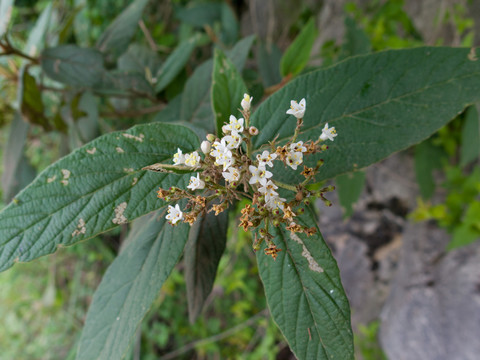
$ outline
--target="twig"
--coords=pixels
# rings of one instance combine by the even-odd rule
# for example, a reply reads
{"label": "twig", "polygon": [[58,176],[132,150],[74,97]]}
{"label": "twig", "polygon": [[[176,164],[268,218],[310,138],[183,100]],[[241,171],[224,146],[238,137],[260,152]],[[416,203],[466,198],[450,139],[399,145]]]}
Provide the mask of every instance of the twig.
{"label": "twig", "polygon": [[4,51],[4,53],[1,53],[0,56],[15,55],[19,56],[28,60],[35,64],[39,64],[39,59],[37,58],[32,57],[17,49],[13,46],[8,37],[9,36],[4,36],[5,42],[6,43],[0,42],[0,46]]}
{"label": "twig", "polygon": [[142,18],[139,22],[139,25],[143,33],[144,34],[149,45],[154,52],[158,51],[158,48],[154,40],[144,22]]}
{"label": "twig", "polygon": [[198,346],[205,345],[209,343],[217,342],[230,336],[246,327],[250,326],[261,318],[268,314],[268,310],[264,309],[255,315],[244,322],[229,329],[221,333],[207,338],[192,342],[186,345],[181,348],[160,357],[161,360],[166,360],[173,359],[193,349]]}

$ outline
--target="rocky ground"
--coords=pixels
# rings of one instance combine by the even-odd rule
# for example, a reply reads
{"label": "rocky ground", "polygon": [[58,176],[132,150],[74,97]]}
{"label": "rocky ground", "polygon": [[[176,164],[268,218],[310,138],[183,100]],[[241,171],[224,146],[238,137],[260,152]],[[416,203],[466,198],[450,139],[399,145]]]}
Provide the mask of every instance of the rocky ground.
{"label": "rocky ground", "polygon": [[343,222],[341,207],[323,208],[320,217],[320,227],[325,238],[330,245],[339,264],[343,283],[351,304],[353,328],[380,319],[379,337],[381,345],[390,360],[413,359],[435,360],[468,359],[479,359],[480,353],[480,242],[446,253],[445,248],[451,237],[443,230],[430,222],[415,223],[407,218],[407,214],[413,210],[418,193],[413,167],[413,158],[406,153],[399,153],[367,169],[367,184],[351,218]]}

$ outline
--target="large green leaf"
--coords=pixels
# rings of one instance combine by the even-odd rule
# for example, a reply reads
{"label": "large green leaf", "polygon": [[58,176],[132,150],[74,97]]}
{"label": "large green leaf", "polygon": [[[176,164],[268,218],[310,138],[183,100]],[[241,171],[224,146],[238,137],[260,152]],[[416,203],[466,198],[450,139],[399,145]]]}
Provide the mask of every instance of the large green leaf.
{"label": "large green leaf", "polygon": [[217,216],[211,213],[198,220],[191,232],[185,251],[184,262],[185,260],[185,277],[186,281],[189,316],[190,322],[193,323],[200,313],[203,307],[205,301],[212,290],[220,259],[225,249],[226,243],[228,216],[228,211],[225,211]]}
{"label": "large green leaf", "polygon": [[314,20],[312,17],[303,28],[301,32],[287,49],[281,59],[280,66],[280,71],[282,76],[285,77],[289,75],[296,75],[300,73],[306,65],[309,59],[310,55],[317,33]]}
{"label": "large green leaf", "polygon": [[86,323],[82,333],[77,354],[77,360],[105,359],[123,359],[138,326],[156,298],[163,284],[180,257],[188,237],[190,226],[186,224],[172,226],[166,221],[164,212],[159,211],[152,214],[147,222],[143,221],[138,225],[142,228],[133,231],[126,247],[110,266],[104,276],[95,294],[87,315]]}
{"label": "large green leaf", "polygon": [[165,204],[155,196],[159,186],[166,187],[173,186],[186,187],[189,177],[169,174],[148,172],[140,169],[146,166],[158,162],[169,163],[178,146],[186,153],[198,148],[198,138],[192,131],[182,126],[160,123],[140,125],[123,132],[118,132],[105,135],[76,150],[46,169],[5,208],[0,213],[0,271],[9,268],[16,261],[28,261],[53,252],[61,245],[70,245],[78,241],[87,239],[159,208]]}
{"label": "large green leaf", "polygon": [[240,107],[240,103],[247,89],[238,71],[235,66],[219,49],[215,50],[213,71],[212,78],[212,88],[211,92],[212,102],[212,106],[216,121],[216,130],[219,137],[222,133],[222,127],[224,123],[228,121],[230,115],[237,115]]}
{"label": "large green leaf", "polygon": [[0,37],[2,37],[7,31],[12,13],[14,0],[0,0]]}
{"label": "large green leaf", "polygon": [[197,39],[196,37],[193,37],[188,40],[178,45],[178,46],[166,60],[162,65],[156,74],[157,82],[155,86],[155,90],[157,93],[161,91],[167,87],[170,83],[180,72],[183,68],[187,62],[196,45]]}
{"label": "large green leaf", "polygon": [[102,54],[97,50],[86,48],[81,48],[74,45],[63,45],[53,48],[49,48],[43,51],[40,58],[42,68],[48,76],[55,80],[72,86],[89,87],[93,87],[102,80],[105,72]]}
{"label": "large green leaf", "polygon": [[110,54],[117,56],[125,51],[129,44],[137,29],[138,23],[141,18],[144,9],[148,2],[148,0],[136,0],[129,5],[114,21],[105,31],[98,40],[96,46],[101,52]]}
{"label": "large green leaf", "polygon": [[[424,47],[412,49],[388,51],[351,58],[329,68],[309,73],[294,80],[266,100],[253,114],[252,122],[261,132],[254,139],[255,149],[278,136],[277,142],[285,142],[291,135],[297,120],[286,112],[292,99],[299,100],[306,97],[306,111],[299,139],[317,139],[326,123],[335,127],[339,135],[334,142],[328,142],[330,149],[324,153],[310,157],[313,164],[321,157],[326,161],[316,180],[327,179],[346,172],[365,167],[382,159],[394,152],[404,149],[425,139],[453,118],[467,106],[480,99],[480,61],[473,61],[468,49]],[[279,178],[291,183],[299,179],[293,172],[287,170],[278,174]]]}
{"label": "large green leaf", "polygon": [[[275,244],[282,249],[275,261],[259,250],[257,256],[260,276],[264,285],[268,305],[273,319],[282,332],[295,355],[299,359],[340,359],[344,360],[353,359],[353,336],[350,323],[350,311],[349,304],[341,283],[339,271],[336,262],[324,241],[319,231],[315,235],[308,237],[304,235],[292,234],[283,227],[272,229]],[[309,227],[316,226],[313,213],[307,210],[300,222]]]}

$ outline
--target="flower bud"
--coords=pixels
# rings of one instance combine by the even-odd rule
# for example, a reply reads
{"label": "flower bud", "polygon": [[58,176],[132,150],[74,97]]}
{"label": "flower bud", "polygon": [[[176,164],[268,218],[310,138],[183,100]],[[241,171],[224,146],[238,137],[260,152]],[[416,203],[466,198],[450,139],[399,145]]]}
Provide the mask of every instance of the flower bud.
{"label": "flower bud", "polygon": [[278,219],[274,219],[272,222],[272,224],[276,227],[278,227],[280,225],[280,221]]}
{"label": "flower bud", "polygon": [[250,135],[254,136],[259,134],[259,130],[256,127],[252,126],[248,128],[250,129],[248,130]]}
{"label": "flower bud", "polygon": [[206,139],[210,142],[211,142],[215,141],[216,137],[216,136],[212,134],[208,134],[206,137]]}
{"label": "flower bud", "polygon": [[210,142],[205,140],[201,144],[201,149],[203,153],[207,155],[210,152],[211,148],[211,144]]}
{"label": "flower bud", "polygon": [[249,96],[251,95],[245,94],[244,93],[244,97],[241,102],[242,109],[245,111],[249,111],[251,106],[251,102],[253,99],[254,98]]}

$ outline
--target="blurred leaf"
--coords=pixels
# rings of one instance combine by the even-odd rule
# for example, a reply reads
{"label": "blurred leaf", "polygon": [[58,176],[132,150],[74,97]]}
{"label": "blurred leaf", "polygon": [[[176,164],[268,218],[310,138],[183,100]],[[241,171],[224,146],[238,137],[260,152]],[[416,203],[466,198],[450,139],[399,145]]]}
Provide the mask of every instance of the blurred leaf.
{"label": "blurred leaf", "polygon": [[186,82],[182,98],[180,113],[180,119],[197,124],[207,129],[207,131],[212,131],[212,123],[211,119],[214,117],[210,99],[210,93],[212,77],[213,61],[209,60],[196,68],[194,72]]}
{"label": "blurred leaf", "polygon": [[145,76],[137,73],[127,73],[129,72],[115,70],[115,71],[104,72],[102,79],[94,88],[95,92],[111,96],[120,95],[127,95],[146,96],[152,98],[155,96],[154,90],[150,83],[146,80]]}
{"label": "blurred leaf", "polygon": [[308,62],[313,45],[318,33],[313,18],[311,18],[303,28],[301,32],[287,49],[283,55],[280,62],[280,71],[282,76],[285,77],[291,75],[298,75],[304,68]]}
{"label": "blurred leaf", "polygon": [[212,78],[212,88],[211,92],[212,102],[212,106],[215,117],[216,129],[218,137],[222,134],[222,127],[225,122],[228,122],[229,116],[233,114],[238,114],[238,110],[240,107],[240,103],[247,90],[242,78],[232,62],[217,48],[214,55],[214,62]]}
{"label": "blurred leaf", "polygon": [[3,195],[3,201],[7,203],[12,200],[15,194],[32,181],[35,176],[35,172],[25,157],[24,152],[29,126],[22,118],[21,114],[15,111],[15,115],[11,124],[8,140],[4,151],[3,166],[3,173],[1,178]]}
{"label": "blurred leaf", "polygon": [[181,255],[188,237],[190,226],[183,223],[177,226],[172,226],[164,219],[165,211],[156,211],[150,218],[146,224],[141,223],[141,228],[133,231],[134,237],[128,240],[128,244],[107,270],[93,298],[79,344],[76,360],[105,359],[123,359],[136,332],[138,326],[156,298],[163,284],[178,261]]}
{"label": "blurred leaf", "polygon": [[132,72],[136,72],[145,75],[148,71],[151,75],[156,74],[159,69],[161,61],[157,53],[145,46],[138,44],[134,43],[129,46],[127,51],[118,59],[118,69],[123,71]]}
{"label": "blurred leaf", "polygon": [[52,129],[47,119],[44,114],[44,107],[42,99],[41,92],[37,86],[35,78],[28,73],[25,68],[25,71],[21,71],[20,80],[23,84],[22,88],[23,94],[21,104],[21,112],[25,120],[32,124],[38,125],[47,131]]}
{"label": "blurred leaf", "polygon": [[164,202],[155,197],[159,186],[167,189],[171,186],[186,187],[189,177],[167,174],[148,172],[140,169],[158,161],[169,162],[179,146],[185,153],[195,150],[199,145],[197,136],[190,130],[182,126],[162,123],[155,123],[146,125],[140,125],[125,131],[107,134],[76,150],[47,168],[5,208],[0,213],[0,271],[7,269],[16,261],[24,262],[54,252],[59,245],[69,245],[92,237],[164,206]]}
{"label": "blurred leaf", "polygon": [[[466,246],[480,239],[480,231],[474,228],[468,224],[461,224],[455,228],[453,232],[452,240],[447,244],[447,250],[453,250],[461,247]],[[480,214],[477,215],[480,216]]]}
{"label": "blurred leaf", "polygon": [[282,79],[279,69],[280,69],[280,60],[282,57],[282,53],[280,49],[273,43],[260,42],[258,47],[257,56],[257,60],[262,81],[265,87],[273,86],[280,83]]}
{"label": "blurred leaf", "polygon": [[156,74],[156,81],[155,91],[158,93],[167,87],[170,83],[180,72],[184,67],[188,61],[192,52],[196,46],[196,37],[193,37],[188,40],[178,45],[176,49],[170,55],[162,65]]}
{"label": "blurred leaf", "polygon": [[69,124],[71,149],[77,148],[94,139],[100,135],[98,120],[98,105],[96,99],[91,92],[85,92],[76,95],[70,104],[71,116],[71,123]]}
{"label": "blurred leaf", "polygon": [[337,176],[335,180],[336,181],[338,197],[344,213],[344,218],[350,217],[353,213],[353,206],[358,200],[364,188],[365,184],[365,171],[357,171]]}
{"label": "blurred leaf", "polygon": [[[75,20],[80,12],[84,10],[82,5],[74,8],[70,11],[63,23],[58,35],[58,42],[61,44],[67,42],[69,38],[74,32],[75,24]],[[76,42],[78,46],[81,43],[77,42]]]}
{"label": "blurred leaf", "polygon": [[339,271],[335,260],[316,226],[315,217],[311,210],[307,209],[304,216],[294,218],[303,225],[310,227],[314,226],[317,230],[316,234],[309,237],[297,233],[293,235],[282,226],[272,228],[271,232],[274,236],[273,241],[277,247],[282,249],[275,260],[265,255],[263,251],[257,251],[257,258],[260,276],[264,285],[268,305],[273,319],[282,332],[296,357],[300,360],[307,359],[353,359],[353,335],[350,323],[350,307],[341,283]]}
{"label": "blurred leaf", "polygon": [[[180,113],[180,118],[185,121],[190,122],[203,128],[209,132],[213,132],[211,120],[214,117],[211,102],[211,88],[213,64],[213,60],[208,60],[196,68],[193,74],[189,78],[186,83],[182,97],[182,101]],[[256,36],[252,35],[241,40],[230,50],[225,53],[236,67],[238,71],[242,70],[255,37]]]}
{"label": "blurred leaf", "polygon": [[204,3],[193,3],[192,1],[191,5],[183,8],[177,7],[175,11],[176,16],[181,22],[195,26],[202,29],[205,25],[213,25],[214,22],[220,20],[222,13],[222,3],[214,3],[210,2]]}
{"label": "blurred leaf", "polygon": [[50,3],[42,12],[37,21],[33,29],[29,33],[29,35],[24,52],[31,56],[35,56],[43,50],[44,46],[44,40],[46,32],[48,28],[51,23],[51,19],[53,3]]}
{"label": "blurred leaf", "polygon": [[243,38],[237,42],[233,48],[225,51],[225,55],[229,58],[236,67],[239,73],[241,73],[243,69],[251,47],[256,37],[255,35],[250,35],[250,36]]}
{"label": "blurred leaf", "polygon": [[184,259],[185,267],[185,277],[187,292],[189,319],[191,323],[194,323],[201,311],[207,298],[212,290],[220,259],[225,250],[227,233],[228,211],[225,211],[217,216],[212,213],[204,216],[195,223],[190,234],[188,242],[185,251]]}
{"label": "blurred leaf", "polygon": [[74,35],[78,45],[81,46],[86,47],[90,45],[90,36],[92,25],[91,20],[88,15],[89,9],[88,4],[88,0],[74,0],[74,4],[76,8],[80,9],[79,13],[74,17]]}
{"label": "blurred leaf", "polygon": [[96,46],[102,53],[110,54],[116,57],[126,50],[137,29],[138,23],[140,20],[145,7],[149,0],[135,0],[111,23],[98,40]]}
{"label": "blurred leaf", "polygon": [[0,0],[0,37],[2,37],[7,31],[11,17],[13,9],[13,6],[14,0]]}
{"label": "blurred leaf", "polygon": [[445,157],[445,153],[437,146],[433,145],[431,140],[428,139],[415,146],[415,169],[416,177],[422,197],[425,199],[431,198],[434,193],[436,185],[434,178],[433,171],[441,168],[442,164],[441,159]]}
{"label": "blurred leaf", "polygon": [[477,106],[472,106],[467,110],[464,123],[462,129],[462,137],[460,151],[460,166],[465,166],[471,162],[479,158],[480,154],[480,120],[478,111]]}
{"label": "blurred leaf", "polygon": [[[290,138],[295,125],[295,117],[285,114],[291,101],[306,98],[306,112],[298,140],[316,139],[321,135],[324,125],[335,126],[339,135],[334,142],[329,142],[329,151],[306,158],[306,164],[310,166],[322,158],[326,165],[321,168],[316,180],[320,181],[347,172],[363,168],[384,158],[394,152],[404,149],[425,139],[452,119],[468,105],[480,100],[480,61],[469,61],[469,49],[433,47],[387,51],[350,58],[329,68],[308,73],[293,80],[262,103],[252,115],[252,124],[262,131],[253,140],[254,150],[278,136],[277,143],[282,144]],[[275,174],[278,180],[289,183],[296,183],[301,177],[292,171],[283,169]]]}
{"label": "blurred leaf", "polygon": [[238,39],[239,33],[239,24],[237,19],[234,13],[229,4],[224,2],[221,8],[221,23],[222,25],[221,40],[224,44],[229,45],[233,44]]}
{"label": "blurred leaf", "polygon": [[67,84],[72,86],[87,87],[91,88],[101,81],[104,76],[105,71],[103,63],[103,58],[100,52],[94,49],[82,48],[72,45],[64,45],[53,48],[49,48],[43,51],[40,59],[42,68],[49,77],[59,82]]}
{"label": "blurred leaf", "polygon": [[358,26],[354,19],[347,16],[345,19],[345,36],[344,41],[341,48],[341,52],[339,56],[339,60],[342,60],[348,57],[365,54],[371,52],[371,46],[370,41],[367,36],[363,29]]}

